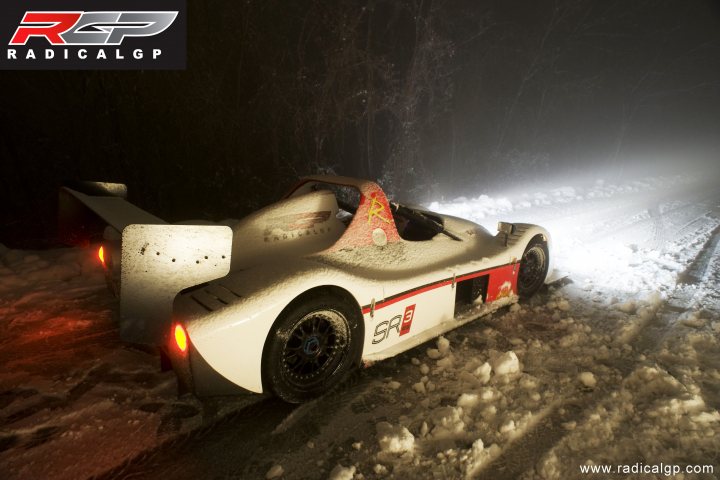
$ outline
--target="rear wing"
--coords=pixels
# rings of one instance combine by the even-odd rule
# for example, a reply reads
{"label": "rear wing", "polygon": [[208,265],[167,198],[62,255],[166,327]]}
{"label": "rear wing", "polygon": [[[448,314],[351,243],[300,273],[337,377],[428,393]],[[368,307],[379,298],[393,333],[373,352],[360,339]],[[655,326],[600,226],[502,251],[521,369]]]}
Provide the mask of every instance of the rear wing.
{"label": "rear wing", "polygon": [[172,322],[172,309],[174,297],[182,290],[227,275],[230,269],[233,232],[230,227],[213,225],[171,225],[125,200],[127,192],[125,185],[99,182],[83,182],[77,186],[61,188],[59,202],[59,231],[62,238],[73,244],[101,240],[108,226],[117,232],[115,238],[120,238],[120,336],[124,341],[150,345],[164,345]]}
{"label": "rear wing", "polygon": [[124,184],[103,182],[75,182],[70,185],[61,188],[59,194],[59,202],[58,229],[61,239],[70,244],[86,244],[93,240],[102,238],[102,232],[106,225],[112,226],[119,234],[127,226],[134,223],[153,224],[167,224],[163,220],[126,201],[127,193],[127,188]]}

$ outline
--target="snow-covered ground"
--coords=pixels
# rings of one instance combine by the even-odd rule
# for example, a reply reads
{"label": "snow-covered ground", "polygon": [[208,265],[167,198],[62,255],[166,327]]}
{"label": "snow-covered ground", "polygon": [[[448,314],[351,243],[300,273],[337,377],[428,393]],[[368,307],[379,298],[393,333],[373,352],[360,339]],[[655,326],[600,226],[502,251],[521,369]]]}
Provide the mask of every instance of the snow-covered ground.
{"label": "snow-covered ground", "polygon": [[556,267],[564,277],[536,297],[477,320],[437,340],[357,373],[342,389],[299,407],[287,407],[255,395],[202,401],[176,395],[173,373],[160,373],[156,357],[119,342],[114,320],[118,306],[107,292],[92,249],[72,249],[37,252],[0,249],[0,357],[5,368],[0,371],[0,470],[3,478],[82,478],[104,474],[113,478],[272,478],[295,479],[445,478],[532,479],[613,478],[669,478],[664,474],[583,474],[580,468],[595,465],[662,467],[713,466],[715,473],[681,474],[670,478],[720,478],[720,192],[714,179],[683,175],[621,181],[569,182],[490,197],[464,198],[430,204],[430,209],[471,219],[493,230],[497,220],[537,222],[551,230]]}
{"label": "snow-covered ground", "polygon": [[40,252],[9,250],[0,245],[0,373],[0,479],[78,479],[100,474],[186,432],[194,430],[241,407],[256,396],[201,402],[190,396],[179,397],[173,372],[161,372],[158,356],[121,343],[117,327],[118,302],[107,290],[95,248],[60,249]]}

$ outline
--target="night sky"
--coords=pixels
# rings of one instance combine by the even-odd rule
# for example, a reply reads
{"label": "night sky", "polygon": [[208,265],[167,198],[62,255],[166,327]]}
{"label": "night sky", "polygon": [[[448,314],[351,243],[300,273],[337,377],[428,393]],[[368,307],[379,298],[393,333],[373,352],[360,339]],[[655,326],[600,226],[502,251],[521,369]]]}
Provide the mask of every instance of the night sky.
{"label": "night sky", "polygon": [[188,5],[188,68],[184,71],[0,71],[0,156],[2,160],[0,242],[15,246],[35,246],[54,242],[56,188],[68,178],[127,182],[131,201],[166,219],[240,217],[278,198],[302,174],[327,172],[377,179],[393,195],[418,202],[441,196],[450,197],[602,167],[618,175],[637,170],[652,172],[668,165],[696,171],[716,166],[720,144],[720,2],[713,0],[601,1],[597,0],[477,1],[401,0],[267,1],[238,2],[194,1]]}

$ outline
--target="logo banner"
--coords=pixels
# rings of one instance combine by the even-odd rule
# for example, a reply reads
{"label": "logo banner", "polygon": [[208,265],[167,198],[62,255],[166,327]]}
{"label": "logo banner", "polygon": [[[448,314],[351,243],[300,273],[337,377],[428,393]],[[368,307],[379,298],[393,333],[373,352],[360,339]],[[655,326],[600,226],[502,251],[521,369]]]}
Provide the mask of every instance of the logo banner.
{"label": "logo banner", "polygon": [[149,69],[177,70],[186,68],[186,34],[187,16],[185,0],[153,0],[149,1],[127,0],[71,0],[62,2],[43,0],[7,0],[0,3],[0,70],[90,70],[101,69],[124,70]]}

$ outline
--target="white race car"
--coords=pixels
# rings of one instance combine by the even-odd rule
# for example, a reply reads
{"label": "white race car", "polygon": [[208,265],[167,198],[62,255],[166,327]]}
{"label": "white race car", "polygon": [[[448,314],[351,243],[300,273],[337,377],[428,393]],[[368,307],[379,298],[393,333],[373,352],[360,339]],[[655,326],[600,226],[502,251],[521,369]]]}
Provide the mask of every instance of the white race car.
{"label": "white race car", "polygon": [[121,335],[129,341],[162,345],[176,372],[181,386],[200,396],[231,393],[241,388],[257,393],[269,391],[289,402],[300,402],[316,397],[342,381],[355,366],[392,357],[497,308],[534,293],[543,285],[550,267],[550,237],[546,230],[536,225],[500,223],[496,236],[473,222],[387,201],[384,191],[374,182],[334,176],[313,176],[303,179],[285,198],[232,225],[169,225],[123,200],[124,187],[116,184],[94,184],[100,190],[93,195],[64,188],[60,206],[79,200],[111,225],[105,229],[102,257],[111,286],[120,283]]}

